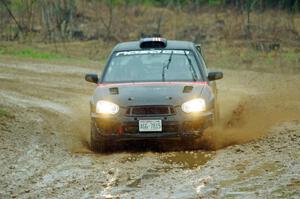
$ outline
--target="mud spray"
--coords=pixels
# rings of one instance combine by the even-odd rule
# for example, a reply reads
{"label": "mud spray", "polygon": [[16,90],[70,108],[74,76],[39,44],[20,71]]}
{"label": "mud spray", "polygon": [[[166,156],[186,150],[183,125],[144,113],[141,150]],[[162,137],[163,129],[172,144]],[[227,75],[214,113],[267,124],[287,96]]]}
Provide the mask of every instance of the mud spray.
{"label": "mud spray", "polygon": [[216,127],[208,129],[204,132],[204,136],[201,140],[202,145],[204,142],[205,148],[213,150],[223,148],[230,145],[245,143],[263,136],[270,132],[273,127],[275,127],[283,122],[287,122],[300,119],[300,101],[299,84],[292,81],[287,81],[283,84],[277,81],[275,82],[269,81],[263,82],[255,82],[261,86],[254,92],[248,92],[248,88],[243,85],[241,86],[242,90],[237,89],[222,91],[220,99],[221,119],[219,123]]}

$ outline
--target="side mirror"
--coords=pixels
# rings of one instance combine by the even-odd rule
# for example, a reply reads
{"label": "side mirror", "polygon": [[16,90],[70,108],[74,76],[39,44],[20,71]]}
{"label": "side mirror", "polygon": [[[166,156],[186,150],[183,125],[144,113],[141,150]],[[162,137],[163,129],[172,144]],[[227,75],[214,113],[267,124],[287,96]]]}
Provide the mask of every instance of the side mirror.
{"label": "side mirror", "polygon": [[210,81],[219,80],[217,79],[222,79],[223,77],[223,73],[221,72],[209,72],[208,75],[208,80]]}
{"label": "side mirror", "polygon": [[89,82],[96,83],[98,82],[98,75],[96,74],[86,74],[85,76],[85,80]]}

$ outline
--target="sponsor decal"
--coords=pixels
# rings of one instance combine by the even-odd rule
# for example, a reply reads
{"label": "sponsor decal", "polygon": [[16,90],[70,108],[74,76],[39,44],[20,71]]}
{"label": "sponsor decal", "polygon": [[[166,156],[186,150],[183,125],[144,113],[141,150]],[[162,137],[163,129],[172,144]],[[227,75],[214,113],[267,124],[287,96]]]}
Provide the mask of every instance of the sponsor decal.
{"label": "sponsor decal", "polygon": [[124,56],[135,55],[139,55],[156,54],[171,54],[173,51],[173,55],[174,54],[184,55],[186,52],[187,56],[190,52],[191,51],[179,50],[138,50],[134,51],[121,51],[116,53],[115,56]]}

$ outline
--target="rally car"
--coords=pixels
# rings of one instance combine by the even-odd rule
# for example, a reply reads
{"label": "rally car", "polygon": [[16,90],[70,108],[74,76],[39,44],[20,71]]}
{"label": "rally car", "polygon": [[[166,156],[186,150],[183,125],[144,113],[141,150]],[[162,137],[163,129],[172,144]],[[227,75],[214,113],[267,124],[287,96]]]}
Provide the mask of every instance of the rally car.
{"label": "rally car", "polygon": [[105,151],[110,150],[112,146],[123,142],[145,140],[176,140],[183,143],[191,143],[202,135],[204,130],[210,126],[214,125],[218,119],[217,91],[215,80],[223,78],[223,72],[208,72],[200,47],[192,42],[184,41],[167,40],[163,38],[144,38],[139,41],[126,42],[116,45],[108,59],[101,76],[94,74],[85,74],[86,81],[95,83],[97,86],[90,101],[91,117],[91,131],[90,142],[92,150],[101,151]]}

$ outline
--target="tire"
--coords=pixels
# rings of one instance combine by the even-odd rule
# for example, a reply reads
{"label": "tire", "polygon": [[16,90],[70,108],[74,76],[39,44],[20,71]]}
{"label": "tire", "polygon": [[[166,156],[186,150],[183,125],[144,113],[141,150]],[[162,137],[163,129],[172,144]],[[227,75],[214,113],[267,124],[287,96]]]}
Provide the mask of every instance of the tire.
{"label": "tire", "polygon": [[182,139],[182,146],[183,150],[197,150],[201,147],[200,146],[198,138],[186,138]]}
{"label": "tire", "polygon": [[217,102],[215,106],[214,117],[214,121],[213,126],[218,125],[220,121],[220,118],[219,105]]}
{"label": "tire", "polygon": [[218,91],[216,86],[216,82],[215,84],[214,91],[215,98],[214,105],[214,115],[213,126],[215,126],[219,124],[220,122],[220,109],[218,97]]}
{"label": "tire", "polygon": [[100,140],[99,140],[95,138],[97,133],[98,133],[96,128],[95,125],[95,123],[94,125],[92,121],[91,123],[91,127],[90,144],[91,150],[97,152],[108,152],[110,147],[108,143],[106,142],[108,141]]}

